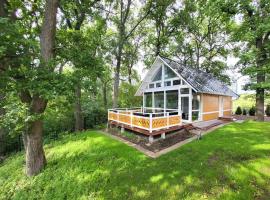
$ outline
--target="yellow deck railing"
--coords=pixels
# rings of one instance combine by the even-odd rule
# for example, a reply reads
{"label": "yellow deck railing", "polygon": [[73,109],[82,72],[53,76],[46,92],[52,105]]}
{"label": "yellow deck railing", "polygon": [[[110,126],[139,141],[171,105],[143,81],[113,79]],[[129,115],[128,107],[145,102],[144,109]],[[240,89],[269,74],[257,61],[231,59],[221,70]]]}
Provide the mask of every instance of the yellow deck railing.
{"label": "yellow deck railing", "polygon": [[109,109],[108,112],[108,120],[113,121],[131,126],[132,127],[136,127],[141,128],[147,130],[149,130],[150,133],[155,130],[161,130],[159,129],[169,128],[173,126],[181,125],[182,123],[181,117],[177,110],[169,109],[171,110],[166,110],[166,112],[158,112],[157,110],[160,108],[151,108],[151,110],[155,110],[156,112],[153,112],[149,113],[142,111],[146,109],[137,108],[133,108],[135,109]]}

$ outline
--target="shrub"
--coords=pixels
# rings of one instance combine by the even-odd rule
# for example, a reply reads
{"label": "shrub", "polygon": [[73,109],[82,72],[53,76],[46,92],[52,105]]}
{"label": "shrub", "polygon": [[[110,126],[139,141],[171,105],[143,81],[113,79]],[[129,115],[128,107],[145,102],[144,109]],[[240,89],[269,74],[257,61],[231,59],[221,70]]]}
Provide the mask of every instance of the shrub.
{"label": "shrub", "polygon": [[267,116],[270,116],[270,105],[269,103],[266,107],[266,108],[265,112]]}
{"label": "shrub", "polygon": [[85,129],[98,128],[100,128],[101,125],[106,123],[107,121],[107,110],[100,108],[93,108],[88,110],[83,114],[85,115],[84,122]]}
{"label": "shrub", "polygon": [[249,111],[249,115],[251,116],[255,116],[255,111],[256,113],[255,106],[252,106]]}
{"label": "shrub", "polygon": [[238,106],[235,113],[237,115],[241,115],[242,114],[242,110],[240,106]]}
{"label": "shrub", "polygon": [[247,111],[244,107],[243,111],[243,115],[247,115]]}

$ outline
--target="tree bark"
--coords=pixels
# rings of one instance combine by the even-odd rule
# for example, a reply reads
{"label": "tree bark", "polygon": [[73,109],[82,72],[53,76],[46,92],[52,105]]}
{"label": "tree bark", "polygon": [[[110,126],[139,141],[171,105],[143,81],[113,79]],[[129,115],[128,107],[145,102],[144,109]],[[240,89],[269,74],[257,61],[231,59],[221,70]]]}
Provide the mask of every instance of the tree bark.
{"label": "tree bark", "polygon": [[75,131],[82,131],[84,128],[84,121],[82,112],[81,103],[81,88],[79,84],[77,84],[75,88],[75,100],[74,109],[75,125]]}
{"label": "tree bark", "polygon": [[38,174],[43,169],[46,164],[46,160],[44,151],[43,146],[43,142],[42,137],[43,127],[42,120],[37,120],[33,122],[32,122],[29,128],[29,132],[23,136],[26,154],[26,173],[28,176],[32,176]]}
{"label": "tree bark", "polygon": [[105,109],[107,109],[108,104],[107,101],[107,83],[106,80],[103,84],[102,90],[103,88],[103,101]]}
{"label": "tree bark", "polygon": [[117,61],[115,72],[114,83],[114,87],[113,104],[113,108],[117,108],[118,106],[119,87],[120,83],[120,70],[122,58],[123,44],[123,43],[121,40],[118,48],[117,59],[116,57]]}
{"label": "tree bark", "polygon": [[[31,176],[36,175],[42,171],[46,164],[46,160],[44,151],[43,146],[42,136],[43,130],[43,124],[42,119],[36,119],[29,124],[29,128],[24,135],[24,141],[26,153],[26,175]],[[50,62],[54,57],[55,31],[56,33],[56,17],[58,4],[58,0],[47,0],[46,2],[44,19],[41,31],[40,41],[41,53],[42,58],[40,67],[49,67]],[[22,91],[21,98],[23,102],[27,102],[30,106],[30,114],[40,114],[44,112],[46,108],[47,104],[47,100],[41,97],[38,93],[34,93],[32,97],[28,91]]]}

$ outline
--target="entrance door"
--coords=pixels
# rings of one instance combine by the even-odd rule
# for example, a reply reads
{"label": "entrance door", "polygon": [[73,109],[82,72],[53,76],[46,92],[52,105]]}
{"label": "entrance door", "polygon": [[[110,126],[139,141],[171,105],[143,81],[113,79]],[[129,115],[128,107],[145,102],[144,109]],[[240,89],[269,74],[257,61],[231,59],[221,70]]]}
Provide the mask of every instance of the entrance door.
{"label": "entrance door", "polygon": [[181,97],[181,102],[182,118],[184,120],[189,120],[189,97]]}
{"label": "entrance door", "polygon": [[221,96],[219,96],[219,117],[223,117],[223,97]]}

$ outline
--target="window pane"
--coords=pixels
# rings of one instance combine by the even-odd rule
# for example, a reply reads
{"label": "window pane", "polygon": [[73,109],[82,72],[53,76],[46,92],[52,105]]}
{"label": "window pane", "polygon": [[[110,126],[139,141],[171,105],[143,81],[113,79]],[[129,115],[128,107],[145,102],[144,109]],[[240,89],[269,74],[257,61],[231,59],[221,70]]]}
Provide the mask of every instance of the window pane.
{"label": "window pane", "polygon": [[165,86],[171,86],[171,81],[166,81],[165,84]]}
{"label": "window pane", "polygon": [[164,108],[164,93],[162,92],[156,92],[154,93],[155,101],[154,99],[155,104],[155,108]]}
{"label": "window pane", "polygon": [[145,106],[148,107],[152,107],[152,93],[146,93],[145,96]]}
{"label": "window pane", "polygon": [[178,76],[168,67],[166,65],[164,71],[165,69],[165,76],[164,74],[165,79],[168,79],[173,78]]}
{"label": "window pane", "polygon": [[169,109],[178,109],[178,91],[167,91],[166,94],[166,107]]}
{"label": "window pane", "polygon": [[178,80],[174,80],[173,83],[173,85],[180,85],[180,82],[182,81]]}
{"label": "window pane", "polygon": [[161,87],[161,83],[156,83],[156,88]]}
{"label": "window pane", "polygon": [[193,111],[192,114],[192,121],[200,120],[199,119],[199,111]]}
{"label": "window pane", "polygon": [[154,84],[149,84],[149,88],[154,88]]}
{"label": "window pane", "polygon": [[162,74],[162,68],[160,67],[157,73],[153,79],[153,81],[157,81],[161,80]]}
{"label": "window pane", "polygon": [[181,94],[189,94],[189,88],[181,88],[180,91]]}
{"label": "window pane", "polygon": [[195,93],[193,93],[192,106],[192,110],[199,110],[199,105],[200,99],[199,98],[200,96]]}

